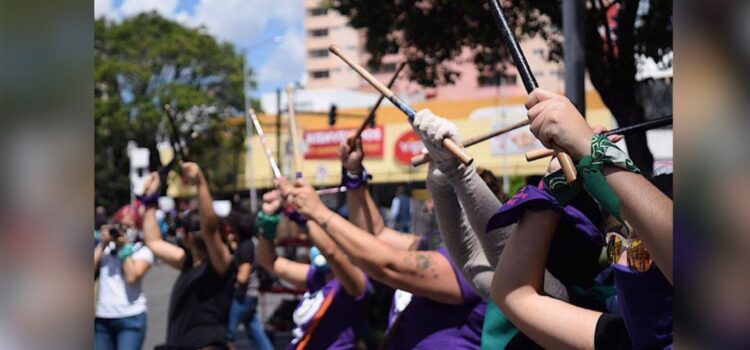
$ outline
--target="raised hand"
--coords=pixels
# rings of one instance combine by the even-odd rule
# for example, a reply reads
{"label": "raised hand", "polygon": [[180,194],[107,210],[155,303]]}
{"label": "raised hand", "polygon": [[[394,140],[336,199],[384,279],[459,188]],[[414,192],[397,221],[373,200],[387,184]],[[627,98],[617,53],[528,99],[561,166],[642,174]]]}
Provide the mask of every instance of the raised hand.
{"label": "raised hand", "polygon": [[291,190],[290,195],[287,199],[298,212],[310,218],[316,218],[316,216],[327,210],[327,209],[320,199],[314,188],[301,179],[295,183],[295,187]]}
{"label": "raised hand", "polygon": [[279,190],[274,190],[268,192],[263,195],[262,202],[262,210],[265,214],[269,215],[273,215],[277,214],[280,210],[282,205],[282,198],[281,194]]}
{"label": "raised hand", "polygon": [[532,133],[548,148],[552,148],[554,144],[566,150],[576,161],[591,153],[591,142],[594,131],[587,123],[572,103],[565,96],[537,88],[527,97],[526,106],[531,123],[530,128]]}
{"label": "raised hand", "polygon": [[422,140],[430,154],[432,159],[436,162],[451,160],[455,158],[442,144],[444,138],[451,138],[456,144],[460,145],[460,139],[458,129],[454,123],[438,116],[433,113],[427,108],[418,112],[413,122],[413,127]]}
{"label": "raised hand", "polygon": [[196,163],[192,162],[181,162],[180,164],[182,171],[182,179],[184,183],[190,184],[197,185],[201,184],[204,180],[204,176],[202,171]]}
{"label": "raised hand", "polygon": [[143,196],[150,196],[157,195],[160,191],[161,187],[159,174],[156,172],[151,172],[144,181],[144,191]]}
{"label": "raised hand", "polygon": [[349,147],[348,141],[342,142],[339,148],[340,152],[340,158],[343,166],[346,170],[354,172],[361,172],[363,169],[362,160],[363,162],[364,155],[361,138],[357,140],[354,148]]}

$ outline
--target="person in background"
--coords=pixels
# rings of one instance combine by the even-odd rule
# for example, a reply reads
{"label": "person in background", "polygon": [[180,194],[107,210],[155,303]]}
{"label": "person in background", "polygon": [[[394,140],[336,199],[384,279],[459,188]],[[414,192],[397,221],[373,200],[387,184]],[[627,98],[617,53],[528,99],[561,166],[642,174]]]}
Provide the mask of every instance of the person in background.
{"label": "person in background", "polygon": [[398,186],[394,197],[392,201],[389,216],[390,227],[400,232],[405,233],[411,232],[411,198],[404,187],[405,186]]}
{"label": "person in background", "polygon": [[250,343],[256,350],[270,350],[274,348],[265,332],[263,325],[257,312],[259,282],[255,268],[255,245],[252,238],[254,232],[234,226],[236,231],[232,234],[240,240],[234,255],[237,268],[235,291],[230,312],[228,326],[228,337],[229,347],[233,349],[236,338],[236,330],[240,324],[244,325]]}
{"label": "person in background", "polygon": [[101,239],[94,252],[94,264],[98,272],[99,285],[96,308],[95,329],[95,350],[116,349],[120,350],[141,349],[145,336],[147,321],[146,310],[147,312],[146,298],[141,287],[142,278],[153,263],[153,253],[140,240],[141,217],[139,211],[141,207],[135,203],[121,208],[113,216],[112,225],[101,225]]}
{"label": "person in background", "polygon": [[278,224],[281,219],[282,197],[288,198],[291,186],[282,180],[276,184],[282,189],[264,193],[262,211],[258,213],[259,243],[256,250],[258,262],[264,269],[297,288],[307,290],[292,315],[295,327],[292,333],[294,338],[287,348],[288,350],[317,349],[355,349],[362,329],[372,288],[366,275],[357,267],[350,262],[348,258],[314,221],[304,220],[293,214],[289,216],[305,229],[314,245],[310,252],[310,264],[293,261],[276,255],[276,247],[274,243]]}
{"label": "person in background", "polygon": [[161,182],[157,173],[150,174],[144,182],[145,194],[141,199],[146,207],[143,224],[146,244],[157,257],[180,272],[173,286],[170,298],[168,318],[166,344],[156,348],[161,349],[227,349],[227,326],[233,291],[236,268],[228,248],[225,244],[219,231],[218,218],[213,210],[212,199],[205,177],[196,163],[180,163],[183,182],[197,186],[198,204],[198,217],[191,215],[183,223],[185,230],[180,234],[181,245],[176,245],[163,240],[156,217],[156,210]]}

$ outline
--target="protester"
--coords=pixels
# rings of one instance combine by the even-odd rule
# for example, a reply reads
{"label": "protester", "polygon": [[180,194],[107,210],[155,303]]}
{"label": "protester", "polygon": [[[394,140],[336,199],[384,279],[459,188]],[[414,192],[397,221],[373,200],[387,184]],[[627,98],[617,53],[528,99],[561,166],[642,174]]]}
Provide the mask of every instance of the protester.
{"label": "protester", "polygon": [[[136,203],[121,208],[115,213],[111,225],[102,224],[101,229],[101,239],[94,251],[94,264],[98,272],[99,285],[96,308],[95,329],[95,350],[117,349],[141,349],[145,337],[147,321],[146,310],[147,312],[146,298],[141,287],[141,280],[153,263],[153,253],[140,241],[141,217],[139,212],[142,208]],[[97,214],[104,213],[97,210]]]}
{"label": "protester", "polygon": [[[567,99],[554,93],[537,89],[527,99],[532,132],[549,148],[554,144],[568,151],[583,171],[584,188],[594,196],[605,209],[618,219],[628,237],[624,239],[614,234],[608,234],[608,251],[613,268],[622,317],[589,310],[544,296],[541,292],[542,273],[555,230],[571,214],[553,193],[561,190],[548,184],[542,189],[524,193],[528,196],[537,196],[544,204],[528,205],[520,212],[520,221],[498,263],[493,285],[493,299],[516,325],[526,334],[546,348],[629,348],[622,326],[623,322],[634,349],[672,348],[672,289],[671,285],[672,233],[672,203],[668,197],[639,174],[622,152],[602,137],[598,137]],[[510,205],[502,208],[498,215],[519,215]],[[606,182],[596,182],[597,172]],[[598,166],[591,160],[595,157],[599,158]],[[632,224],[631,231],[626,222]]]}
{"label": "protester", "polygon": [[234,235],[240,237],[240,241],[234,254],[237,270],[235,292],[230,312],[228,326],[228,339],[230,348],[234,348],[237,328],[240,324],[244,325],[250,343],[258,350],[269,350],[274,348],[265,332],[263,325],[257,312],[259,280],[255,268],[255,246],[250,232],[239,232],[235,231]]}
{"label": "protester", "polygon": [[[305,228],[314,245],[310,254],[311,264],[301,263],[277,256],[274,242],[278,224],[281,219],[282,197],[279,189],[264,194],[262,210],[258,215],[258,226],[260,231],[259,244],[256,250],[259,264],[266,270],[297,288],[307,290],[293,314],[293,320],[296,327],[292,333],[293,339],[286,349],[355,349],[363,325],[371,288],[367,276],[348,259],[316,223],[301,218],[292,214],[296,221]],[[278,185],[287,192],[289,185],[282,181]]]}
{"label": "protester", "polygon": [[169,305],[166,343],[160,349],[227,349],[227,325],[233,290],[233,281],[236,269],[232,257],[219,232],[218,219],[213,209],[212,200],[205,177],[197,164],[188,162],[181,164],[182,181],[197,186],[199,219],[191,215],[184,224],[185,232],[181,234],[181,245],[176,245],[163,240],[155,214],[160,186],[158,173],[151,173],[144,183],[145,194],[141,200],[146,207],[143,224],[146,244],[157,257],[181,272],[172,289]]}
{"label": "protester", "polygon": [[[438,222],[448,250],[461,267],[463,272],[483,297],[489,298],[495,266],[513,228],[502,228],[495,230],[490,234],[484,234],[486,227],[496,208],[500,207],[503,194],[496,178],[486,170],[482,170],[482,175],[472,166],[465,166],[458,163],[452,155],[442,148],[442,139],[450,136],[458,143],[458,131],[454,124],[433,114],[428,110],[418,112],[413,125],[431,155],[432,160],[427,179],[427,186],[435,200]],[[482,348],[524,348],[531,345],[529,340],[515,328],[491,300],[489,300],[482,337]],[[545,272],[544,289],[548,295],[564,300],[568,300],[568,293],[565,286],[552,274]]]}
{"label": "protester", "polygon": [[412,218],[411,207],[411,198],[404,187],[405,186],[398,186],[394,197],[392,200],[389,215],[389,219],[390,227],[400,232],[406,233],[411,232],[411,222]]}
{"label": "protester", "polygon": [[444,248],[433,251],[416,251],[421,243],[420,236],[412,234],[403,234],[386,227],[378,209],[366,189],[368,176],[361,166],[362,150],[358,143],[355,156],[351,157],[348,146],[342,145],[343,181],[347,189],[347,202],[351,223],[324,206],[312,187],[299,181],[290,198],[296,209],[321,226],[336,242],[347,255],[371,277],[397,290],[389,312],[388,327],[381,349],[432,349],[447,345],[452,349],[479,349],[486,304],[460,272]]}

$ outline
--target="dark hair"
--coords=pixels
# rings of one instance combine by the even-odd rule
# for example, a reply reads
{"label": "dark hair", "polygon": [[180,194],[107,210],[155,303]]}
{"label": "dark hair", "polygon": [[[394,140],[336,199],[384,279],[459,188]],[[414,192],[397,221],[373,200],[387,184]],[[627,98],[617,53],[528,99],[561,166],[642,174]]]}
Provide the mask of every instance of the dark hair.
{"label": "dark hair", "polygon": [[498,198],[502,203],[506,202],[510,197],[502,191],[502,181],[497,178],[490,170],[481,167],[477,167],[476,170],[478,174],[491,190]]}
{"label": "dark hair", "polygon": [[673,176],[672,172],[667,174],[662,174],[652,177],[650,181],[657,188],[671,199],[673,199]]}

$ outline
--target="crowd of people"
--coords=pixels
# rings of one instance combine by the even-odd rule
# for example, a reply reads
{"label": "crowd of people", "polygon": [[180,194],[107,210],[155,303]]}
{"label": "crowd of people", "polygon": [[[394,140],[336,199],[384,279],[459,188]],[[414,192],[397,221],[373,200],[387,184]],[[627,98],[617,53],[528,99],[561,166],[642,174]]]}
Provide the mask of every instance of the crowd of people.
{"label": "crowd of people", "polygon": [[[272,349],[256,310],[259,284],[255,272],[259,267],[293,287],[304,291],[291,317],[294,325],[287,349],[359,349],[372,312],[383,314],[386,320],[385,330],[375,346],[380,349],[660,349],[672,348],[672,274],[672,168],[659,168],[645,177],[616,144],[617,136],[601,136],[602,128],[590,126],[566,97],[537,88],[526,99],[531,131],[546,147],[566,149],[575,162],[580,179],[569,184],[554,157],[542,182],[529,184],[510,198],[502,192],[493,173],[460,163],[442,144],[445,137],[462,144],[455,124],[427,110],[418,112],[412,124],[431,156],[426,185],[431,197],[429,211],[435,215],[440,240],[410,232],[410,199],[401,190],[386,218],[371,196],[361,142],[341,144],[342,186],[346,186],[346,215],[326,206],[314,188],[304,180],[275,179],[275,188],[265,193],[255,224],[257,245],[248,236],[230,249],[212,205],[212,196],[200,168],[194,163],[181,163],[182,180],[197,187],[197,210],[184,220],[177,240],[166,240],[156,212],[162,184],[157,173],[149,175],[139,201],[121,208],[103,228],[93,256],[99,277],[95,329],[96,349],[137,349],[142,346],[146,327],[146,302],[140,282],[156,258],[179,271],[170,297],[165,349],[225,349],[234,347],[237,326],[242,322],[255,349]],[[290,230],[301,233],[312,245],[307,262],[291,259],[278,254],[279,236],[287,236]],[[395,291],[388,306],[373,308],[379,285]]]}

